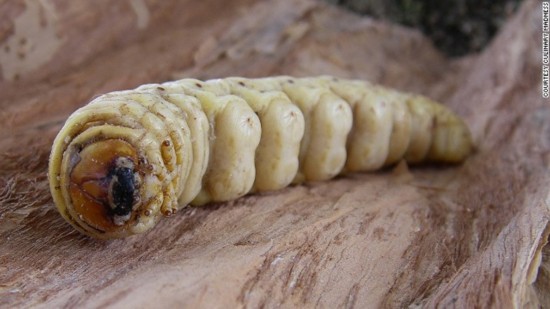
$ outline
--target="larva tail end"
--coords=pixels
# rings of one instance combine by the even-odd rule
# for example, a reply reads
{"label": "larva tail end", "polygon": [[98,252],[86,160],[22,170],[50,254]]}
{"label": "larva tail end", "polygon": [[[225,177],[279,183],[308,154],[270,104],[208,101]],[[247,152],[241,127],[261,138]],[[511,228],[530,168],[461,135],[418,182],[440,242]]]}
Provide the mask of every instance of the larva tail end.
{"label": "larva tail end", "polygon": [[457,164],[462,162],[473,152],[474,147],[470,131],[464,122],[456,115],[449,113],[445,115],[439,114],[435,121],[433,133],[433,140],[428,155],[428,160],[443,163]]}

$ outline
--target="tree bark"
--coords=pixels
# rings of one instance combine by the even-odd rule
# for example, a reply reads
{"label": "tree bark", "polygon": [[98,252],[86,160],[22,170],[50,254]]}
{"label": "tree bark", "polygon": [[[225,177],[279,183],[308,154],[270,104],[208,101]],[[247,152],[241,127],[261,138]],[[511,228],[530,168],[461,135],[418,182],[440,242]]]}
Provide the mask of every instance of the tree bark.
{"label": "tree bark", "polygon": [[[220,307],[435,307],[550,307],[550,246],[546,246],[550,228],[550,101],[541,98],[540,2],[528,0],[483,53],[452,61],[439,54],[417,31],[361,17],[313,0],[162,1],[158,0],[101,1],[27,0],[0,3],[0,240],[0,307],[151,307],[155,306]],[[365,79],[407,91],[421,93],[443,102],[465,118],[472,130],[477,147],[476,153],[460,166],[397,167],[371,174],[356,174],[325,182],[297,186],[266,194],[247,196],[232,202],[189,208],[161,221],[152,232],[120,240],[98,241],[78,234],[58,214],[49,194],[46,171],[51,142],[67,116],[99,93],[183,77],[208,78],[231,76],[255,77],[281,74],[300,76],[327,74]]]}

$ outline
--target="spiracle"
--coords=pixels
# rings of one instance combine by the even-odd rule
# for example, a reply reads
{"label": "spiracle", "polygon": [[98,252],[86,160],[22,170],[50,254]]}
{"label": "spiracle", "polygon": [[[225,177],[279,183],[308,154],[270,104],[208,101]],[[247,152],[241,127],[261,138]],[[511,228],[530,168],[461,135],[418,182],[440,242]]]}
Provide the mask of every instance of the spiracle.
{"label": "spiracle", "polygon": [[160,218],[170,215],[185,206],[232,200],[252,192],[270,191],[305,182],[327,180],[343,173],[373,171],[396,163],[403,159],[412,164],[427,162],[460,163],[472,152],[472,142],[468,128],[461,119],[447,108],[423,96],[404,93],[360,80],[347,80],[326,76],[305,78],[281,77],[250,79],[235,77],[205,81],[187,79],[159,84],[147,84],[132,90],[107,93],[97,98],[71,115],[55,139],[50,157],[49,177],[52,196],[61,215],[83,234],[99,238],[118,238],[145,232],[153,227]]}

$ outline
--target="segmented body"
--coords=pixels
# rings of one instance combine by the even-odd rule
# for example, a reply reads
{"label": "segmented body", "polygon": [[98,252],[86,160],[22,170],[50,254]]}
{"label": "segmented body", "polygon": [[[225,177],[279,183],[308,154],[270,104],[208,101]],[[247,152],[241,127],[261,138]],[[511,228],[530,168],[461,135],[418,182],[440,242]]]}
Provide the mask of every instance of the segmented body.
{"label": "segmented body", "polygon": [[187,79],[161,84],[143,85],[134,90],[113,92],[100,96],[71,115],[54,142],[49,167],[50,184],[55,203],[63,216],[81,232],[98,238],[115,238],[140,233],[152,228],[162,215],[168,215],[189,204],[199,205],[213,201],[229,201],[251,192],[277,190],[293,183],[327,180],[341,173],[373,171],[404,159],[411,164],[427,161],[457,163],[465,159],[472,149],[470,134],[462,120],[445,107],[422,96],[407,94],[358,80],[344,80],[331,77],[297,78],[282,76],[262,79],[230,78],[205,81]]}

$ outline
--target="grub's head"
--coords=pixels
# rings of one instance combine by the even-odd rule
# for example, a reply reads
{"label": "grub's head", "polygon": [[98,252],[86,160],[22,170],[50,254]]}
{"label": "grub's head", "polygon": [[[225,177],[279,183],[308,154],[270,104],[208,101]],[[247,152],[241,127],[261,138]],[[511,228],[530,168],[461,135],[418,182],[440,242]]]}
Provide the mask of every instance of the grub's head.
{"label": "grub's head", "polygon": [[138,157],[135,148],[127,142],[120,139],[105,139],[85,145],[78,151],[71,152],[68,164],[68,191],[74,214],[81,222],[101,232],[109,232],[119,229],[131,221],[133,212],[140,204],[140,196],[139,192],[141,179],[139,172]]}

